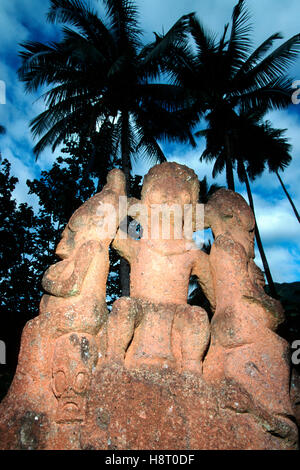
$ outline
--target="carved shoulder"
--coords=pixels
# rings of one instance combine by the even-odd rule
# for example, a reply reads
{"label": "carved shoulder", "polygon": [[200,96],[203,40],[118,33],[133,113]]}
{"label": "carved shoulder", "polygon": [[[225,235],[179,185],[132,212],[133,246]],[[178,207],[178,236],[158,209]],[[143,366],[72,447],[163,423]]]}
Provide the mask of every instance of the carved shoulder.
{"label": "carved shoulder", "polygon": [[133,239],[128,235],[124,234],[124,232],[119,229],[114,240],[112,244],[112,247],[124,258],[125,258],[130,264],[136,255],[138,249],[139,243],[138,241]]}

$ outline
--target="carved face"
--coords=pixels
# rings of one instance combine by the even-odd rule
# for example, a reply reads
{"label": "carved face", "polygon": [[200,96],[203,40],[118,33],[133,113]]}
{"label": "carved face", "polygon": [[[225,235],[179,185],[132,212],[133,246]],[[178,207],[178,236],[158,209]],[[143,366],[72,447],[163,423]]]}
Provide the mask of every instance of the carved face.
{"label": "carved face", "polygon": [[199,192],[199,182],[195,173],[187,167],[173,162],[167,162],[152,167],[145,177],[142,192],[142,204],[147,208],[146,212],[148,219],[147,225],[151,230],[151,234],[147,236],[154,240],[161,238],[165,240],[177,239],[181,239],[184,220],[184,215],[189,210],[193,217],[193,223]]}
{"label": "carved face", "polygon": [[79,209],[71,218],[69,222],[65,228],[62,234],[61,239],[56,249],[56,254],[62,259],[67,259],[71,257],[74,253],[84,242],[90,238],[95,238],[94,234],[91,234],[91,220],[86,217],[85,218],[77,216],[77,212],[81,209]]}
{"label": "carved face", "polygon": [[251,209],[241,195],[232,191],[224,189],[220,189],[211,197],[205,208],[205,226],[211,228],[215,237],[219,236],[221,234],[227,234],[243,246],[249,258],[254,258],[254,247],[255,225],[255,220]]}
{"label": "carved face", "polygon": [[85,203],[73,214],[63,232],[61,238],[61,240],[57,246],[56,250],[56,254],[62,259],[66,259],[70,257],[73,253],[84,241],[88,237],[89,233],[91,218],[88,210],[89,208],[87,203]]}
{"label": "carved face", "polygon": [[142,192],[142,201],[146,204],[166,204],[170,205],[177,204],[182,205],[195,203],[198,201],[199,187],[198,179],[194,172],[185,166],[172,162],[166,162],[152,168],[146,176],[144,182]]}
{"label": "carved face", "polygon": [[85,412],[86,394],[90,384],[92,368],[96,364],[98,355],[95,340],[91,335],[73,333],[60,337],[56,342],[53,359],[52,376],[52,389],[58,401],[58,405],[56,417],[56,422],[72,422],[84,420]]}
{"label": "carved face", "polygon": [[62,259],[66,259],[70,256],[73,251],[75,247],[75,232],[72,231],[67,225],[62,234],[61,239],[56,249],[56,254]]}

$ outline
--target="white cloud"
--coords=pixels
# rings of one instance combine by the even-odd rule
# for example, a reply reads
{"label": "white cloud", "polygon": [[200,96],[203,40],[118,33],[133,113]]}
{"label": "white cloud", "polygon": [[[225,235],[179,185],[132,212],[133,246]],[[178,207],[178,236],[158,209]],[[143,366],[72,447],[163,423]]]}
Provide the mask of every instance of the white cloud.
{"label": "white cloud", "polygon": [[[290,249],[282,246],[274,246],[272,247],[265,247],[266,254],[270,268],[274,282],[282,283],[287,282],[292,282],[299,281],[299,251],[294,249]],[[263,269],[262,263],[259,254],[257,250],[255,261],[258,266]]]}
{"label": "white cloud", "polygon": [[[41,170],[49,168],[55,158],[50,149],[46,150],[36,163],[32,151],[34,143],[28,127],[29,121],[43,110],[42,102],[35,103],[36,96],[25,94],[23,84],[18,81],[16,70],[20,61],[18,57],[19,43],[25,40],[43,40],[56,39],[57,28],[45,22],[45,13],[48,7],[48,1],[36,0],[1,0],[0,37],[3,52],[0,62],[0,79],[5,81],[7,89],[7,105],[0,105],[0,123],[7,128],[7,136],[1,136],[0,144],[3,156],[11,159],[13,171],[20,181],[15,193],[18,200],[37,204],[27,193],[26,179],[32,179],[40,174]],[[262,177],[257,179],[252,185],[258,222],[275,281],[299,280],[300,268],[297,258],[299,254],[299,225],[275,175],[265,172]],[[145,31],[147,40],[153,40],[153,31],[162,32],[162,27],[167,31],[181,15],[195,11],[202,20],[205,26],[218,33],[222,33],[224,24],[230,20],[232,9],[237,0],[165,0],[135,0],[140,8],[142,26]],[[254,30],[253,39],[256,46],[273,33],[280,30],[287,38],[299,32],[299,0],[291,0],[284,2],[277,0],[248,0],[247,4],[252,14]],[[275,127],[288,129],[287,134],[293,146],[293,162],[284,172],[283,179],[298,208],[300,208],[300,142],[299,138],[300,114],[284,112],[274,112],[270,117]],[[206,174],[209,184],[216,182],[221,185],[225,185],[225,174],[219,175],[215,181],[211,176],[213,164],[198,161],[204,146],[203,140],[196,149],[186,146],[163,146],[169,160],[188,165],[194,169],[201,180]],[[133,165],[134,172],[143,176],[151,166],[144,161]],[[300,59],[294,69],[296,78],[300,79]],[[244,193],[244,187],[237,183],[237,190]],[[94,4],[101,5],[101,1]]]}

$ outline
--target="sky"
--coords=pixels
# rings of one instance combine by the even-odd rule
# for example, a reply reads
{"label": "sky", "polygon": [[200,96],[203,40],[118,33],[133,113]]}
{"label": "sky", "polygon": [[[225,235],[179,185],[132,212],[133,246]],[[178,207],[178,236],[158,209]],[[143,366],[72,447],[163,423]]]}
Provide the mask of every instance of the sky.
{"label": "sky", "polygon": [[[45,22],[45,16],[49,4],[49,0],[0,0],[0,124],[6,126],[7,134],[0,137],[0,147],[3,158],[8,158],[12,165],[12,173],[20,179],[13,196],[20,202],[27,202],[37,209],[37,201],[33,195],[29,195],[25,180],[39,177],[41,171],[49,169],[59,153],[52,154],[51,149],[46,149],[36,162],[32,150],[34,144],[29,128],[29,122],[44,109],[42,100],[38,100],[39,94],[33,95],[24,93],[24,86],[18,79],[16,72],[20,63],[18,55],[20,43],[29,40],[36,40],[44,42],[58,40],[58,27]],[[257,221],[273,277],[277,283],[300,281],[300,227],[276,176],[267,171],[252,184]],[[238,0],[135,0],[140,12],[140,19],[145,41],[153,40],[153,32],[164,33],[184,14],[196,12],[206,28],[220,35],[223,30],[224,24],[230,21],[232,10]],[[281,32],[286,40],[300,31],[300,0],[248,0],[247,5],[251,13],[253,28],[253,48],[257,46],[273,33]],[[273,112],[268,116],[274,127],[286,129],[286,135],[292,145],[292,162],[281,176],[298,209],[300,208],[300,105],[293,104],[291,99],[291,105],[287,110]],[[162,143],[167,160],[185,164],[194,169],[200,179],[207,175],[209,184],[216,183],[225,186],[225,173],[212,180],[212,164],[200,162],[199,158],[205,147],[205,142],[199,138],[197,148],[193,149],[186,145]],[[133,171],[137,174],[143,175],[149,170],[149,164],[143,162],[133,166]],[[296,80],[300,80],[300,54],[299,59],[288,72]],[[235,189],[247,199],[245,188],[238,183]],[[258,251],[255,262],[262,267]],[[101,13],[101,0],[95,2]]]}

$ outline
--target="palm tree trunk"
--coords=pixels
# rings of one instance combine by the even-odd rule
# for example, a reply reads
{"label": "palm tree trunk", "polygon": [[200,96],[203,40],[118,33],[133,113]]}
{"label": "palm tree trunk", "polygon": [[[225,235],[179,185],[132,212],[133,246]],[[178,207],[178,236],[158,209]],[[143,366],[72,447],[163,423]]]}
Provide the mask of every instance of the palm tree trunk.
{"label": "palm tree trunk", "polygon": [[285,193],[292,207],[298,221],[300,224],[300,217],[298,212],[293,202],[291,197],[288,192],[277,170],[275,170],[275,172]]}
{"label": "palm tree trunk", "polygon": [[226,137],[226,178],[228,189],[235,191],[233,168],[231,157],[231,150],[230,139],[228,135]]}
{"label": "palm tree trunk", "polygon": [[130,145],[129,140],[130,130],[129,115],[128,111],[122,111],[122,126],[121,149],[121,153],[122,169],[125,175],[126,181],[126,193],[130,198],[130,172],[131,168],[130,157]]}
{"label": "palm tree trunk", "polygon": [[[130,160],[130,148],[129,139],[130,131],[129,114],[127,111],[123,111],[121,117],[122,121],[121,142],[121,153],[122,169],[125,175],[126,181],[126,192],[127,196],[130,196],[130,171],[131,167]],[[129,297],[130,293],[130,266],[124,258],[120,258],[120,273],[121,295]],[[126,230],[127,228],[127,220],[126,222]]]}
{"label": "palm tree trunk", "polygon": [[257,223],[255,215],[254,204],[248,176],[246,171],[244,167],[244,177],[247,190],[248,197],[250,206],[253,212],[255,220],[255,235],[257,244],[260,254],[262,262],[264,267],[264,271],[268,282],[270,295],[275,298],[278,298],[275,287],[272,277],[268,262],[266,257],[261,239]]}

